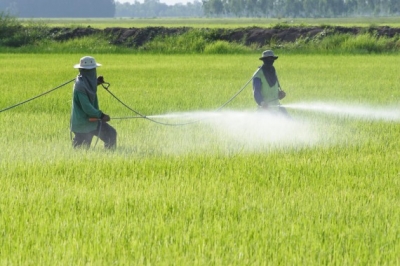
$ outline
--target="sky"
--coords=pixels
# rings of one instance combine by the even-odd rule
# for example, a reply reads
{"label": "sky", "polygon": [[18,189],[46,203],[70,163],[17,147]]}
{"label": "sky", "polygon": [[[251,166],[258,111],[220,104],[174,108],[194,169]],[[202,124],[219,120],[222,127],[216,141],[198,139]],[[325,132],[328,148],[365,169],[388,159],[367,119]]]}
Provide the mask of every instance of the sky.
{"label": "sky", "polygon": [[[166,3],[168,5],[173,5],[177,3],[180,3],[185,4],[189,2],[193,2],[193,0],[159,0],[161,4],[162,3]],[[126,3],[126,2],[130,3],[134,3],[136,1],[134,0],[114,0],[117,2],[122,3]],[[143,0],[137,0],[142,3],[143,3]]]}

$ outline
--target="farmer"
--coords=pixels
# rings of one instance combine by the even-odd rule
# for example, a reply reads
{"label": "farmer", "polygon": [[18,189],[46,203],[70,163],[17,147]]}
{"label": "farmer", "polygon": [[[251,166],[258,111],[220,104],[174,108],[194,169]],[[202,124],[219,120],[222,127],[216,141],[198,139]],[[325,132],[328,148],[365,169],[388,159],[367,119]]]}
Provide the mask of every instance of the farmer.
{"label": "farmer", "polygon": [[263,61],[263,65],[257,70],[253,76],[253,88],[254,98],[256,102],[261,110],[267,110],[276,113],[284,114],[285,116],[289,116],[285,108],[281,106],[279,100],[283,99],[287,94],[281,89],[275,69],[273,65],[275,60],[279,57],[275,55],[272,50],[265,50],[259,59]]}
{"label": "farmer", "polygon": [[76,78],[73,90],[71,125],[70,123],[71,130],[74,134],[73,143],[72,142],[74,148],[81,147],[89,148],[93,137],[96,136],[102,140],[106,149],[115,149],[117,133],[115,129],[107,123],[110,119],[109,115],[103,113],[99,108],[97,93],[97,86],[105,82],[102,76],[97,77],[96,68],[97,67],[102,65],[97,63],[92,56],[85,56],[80,59],[80,63],[75,65],[74,68],[79,69],[79,73]]}

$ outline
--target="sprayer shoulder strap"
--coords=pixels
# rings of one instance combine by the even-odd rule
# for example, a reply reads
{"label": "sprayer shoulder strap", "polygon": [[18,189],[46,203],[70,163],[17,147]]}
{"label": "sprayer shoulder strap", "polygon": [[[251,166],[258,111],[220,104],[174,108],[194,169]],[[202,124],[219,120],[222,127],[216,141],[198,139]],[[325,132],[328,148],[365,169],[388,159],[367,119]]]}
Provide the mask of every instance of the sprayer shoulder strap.
{"label": "sprayer shoulder strap", "polygon": [[280,86],[278,75],[276,74],[278,86],[278,90],[281,91],[282,91],[281,84]]}
{"label": "sprayer shoulder strap", "polygon": [[258,74],[261,69],[261,67],[260,65],[254,73],[252,77],[253,78],[259,77]]}

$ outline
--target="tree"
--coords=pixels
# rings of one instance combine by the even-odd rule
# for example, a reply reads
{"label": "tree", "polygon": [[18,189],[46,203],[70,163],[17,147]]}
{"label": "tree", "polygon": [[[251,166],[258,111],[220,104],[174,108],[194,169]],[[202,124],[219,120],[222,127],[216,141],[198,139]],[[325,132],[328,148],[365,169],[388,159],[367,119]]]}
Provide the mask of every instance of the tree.
{"label": "tree", "polygon": [[209,2],[211,14],[213,15],[217,15],[218,16],[223,14],[224,8],[222,0],[210,0]]}
{"label": "tree", "polygon": [[244,14],[245,8],[245,0],[229,0],[226,2],[226,6],[225,8],[227,13],[235,15],[236,17],[240,17]]}
{"label": "tree", "polygon": [[396,0],[389,0],[388,7],[388,12],[391,14],[400,14],[400,1]]}
{"label": "tree", "polygon": [[302,6],[300,1],[296,0],[286,0],[284,5],[283,8],[283,14],[288,17],[295,17],[299,16],[302,12]]}
{"label": "tree", "polygon": [[258,10],[263,14],[268,17],[273,13],[273,0],[258,0]]}
{"label": "tree", "polygon": [[400,0],[201,0],[197,0],[193,3],[184,4],[176,4],[172,6],[162,3],[158,0],[144,0],[143,4],[136,0],[134,4],[124,3],[125,4],[117,3],[113,0],[4,0],[0,0],[0,11],[21,17],[35,18],[36,17],[79,17],[83,18],[104,17],[166,17],[215,16],[234,16],[239,17],[243,16],[256,17],[264,16],[271,17],[332,17],[358,15],[396,15],[400,14]]}
{"label": "tree", "polygon": [[257,16],[257,15],[259,12],[257,2],[257,0],[246,0],[245,4],[246,10],[246,15],[249,17]]}
{"label": "tree", "polygon": [[344,7],[345,7],[344,4],[343,0],[328,0],[327,2],[329,13],[330,13],[335,17],[337,17],[343,15],[344,12],[345,14]]}

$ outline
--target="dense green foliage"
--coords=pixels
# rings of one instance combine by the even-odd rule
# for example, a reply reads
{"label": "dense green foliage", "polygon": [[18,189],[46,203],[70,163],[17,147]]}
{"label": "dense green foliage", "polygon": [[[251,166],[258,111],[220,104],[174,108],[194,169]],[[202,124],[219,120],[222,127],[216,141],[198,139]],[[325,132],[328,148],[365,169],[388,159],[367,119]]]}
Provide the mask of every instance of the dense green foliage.
{"label": "dense green foliage", "polygon": [[331,18],[292,18],[288,19],[276,18],[248,18],[244,17],[240,18],[227,17],[199,18],[116,18],[112,19],[108,18],[52,18],[28,19],[18,18],[24,24],[25,21],[38,21],[45,22],[51,27],[91,27],[101,29],[113,27],[120,27],[125,28],[166,27],[173,28],[180,27],[203,28],[218,28],[231,29],[253,27],[268,28],[278,24],[285,24],[290,27],[313,27],[326,25],[348,27],[356,27],[385,26],[395,28],[400,28],[400,17],[395,16],[391,17],[353,17]]}
{"label": "dense green foliage", "polygon": [[23,26],[21,22],[14,17],[9,14],[4,12],[0,12],[0,47],[19,47],[27,45],[37,45],[44,42],[48,37],[48,32],[49,28],[43,23],[39,21],[34,22],[30,21]]}
{"label": "dense green foliage", "polygon": [[373,53],[391,53],[400,51],[400,39],[398,35],[392,38],[376,36],[375,34],[365,33],[356,36],[347,34],[336,34],[320,38],[320,36],[316,36],[315,38],[306,38],[300,39],[294,43],[288,43],[283,46],[285,50],[297,52],[318,53],[333,53],[331,54],[340,53],[356,54]]}
{"label": "dense green foliage", "polygon": [[[0,262],[4,265],[313,265],[396,265],[400,263],[400,222],[399,108],[398,55],[279,55],[276,67],[287,96],[281,103],[288,105],[307,101],[312,108],[318,100],[328,106],[348,106],[342,115],[289,109],[294,121],[283,121],[257,115],[250,85],[220,113],[212,112],[241,88],[260,64],[258,53],[247,55],[183,55],[93,54],[102,67],[97,70],[111,85],[110,90],[135,109],[147,115],[161,115],[158,119],[165,122],[178,122],[191,114],[195,117],[210,114],[214,118],[182,127],[166,127],[140,119],[122,120],[112,119],[110,123],[118,130],[118,149],[113,153],[104,153],[101,143],[87,151],[71,149],[68,131],[72,83],[36,100],[0,114],[2,129],[0,136]],[[75,54],[0,54],[3,90],[0,99],[0,109],[43,92],[74,77],[78,73],[72,67],[82,55],[91,52],[87,49]],[[114,118],[134,115],[99,87],[100,107]],[[376,113],[383,108],[387,114],[397,114],[397,120],[380,120],[373,117],[356,118],[351,110],[360,105]]]}
{"label": "dense green foliage", "polygon": [[[23,22],[5,13],[0,13],[0,51],[8,52],[69,53],[77,53],[88,50],[92,53],[156,53],[181,54],[192,53],[233,54],[243,54],[257,52],[267,49],[272,49],[288,53],[297,53],[301,52],[314,53],[390,53],[399,51],[400,43],[398,34],[392,37],[380,36],[374,32],[370,33],[366,31],[360,35],[340,34],[332,34],[327,26],[325,31],[311,38],[301,38],[292,43],[283,43],[272,40],[264,45],[246,45],[242,42],[229,42],[219,40],[218,29],[200,28],[193,28],[182,35],[156,36],[150,41],[139,47],[128,47],[123,44],[117,45],[111,44],[114,37],[102,32],[89,36],[71,38],[65,41],[56,39],[57,35],[50,33],[51,28],[41,20]],[[271,26],[275,28],[289,28],[287,24],[279,23]]]}
{"label": "dense green foliage", "polygon": [[[161,53],[166,54],[247,54],[256,52],[260,53],[266,49],[273,49],[281,53],[335,54],[340,53],[344,54],[397,53],[400,49],[400,41],[398,35],[392,38],[375,36],[375,35],[367,33],[356,36],[345,34],[337,34],[322,38],[317,37],[313,38],[303,38],[293,43],[280,43],[273,40],[265,45],[262,46],[254,45],[247,46],[241,43],[213,40],[209,38],[209,33],[198,30],[192,30],[185,34],[178,36],[157,37],[140,47],[136,48],[132,48],[121,45],[112,45],[103,34],[80,38],[76,38],[61,42],[53,40],[49,38],[37,39],[41,37],[31,35],[27,39],[25,35],[16,35],[3,39],[0,43],[0,52],[50,53],[83,53],[88,50],[91,53],[102,53],[157,54]],[[42,33],[41,27],[37,33]]]}

